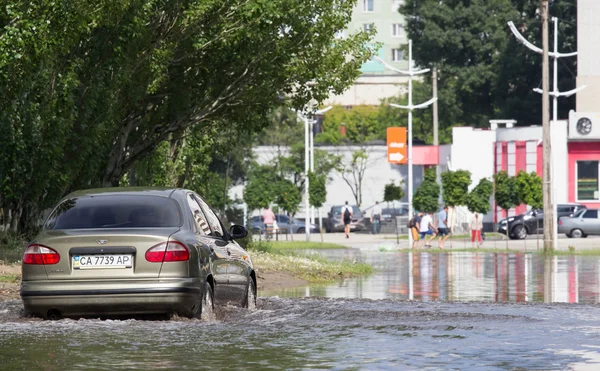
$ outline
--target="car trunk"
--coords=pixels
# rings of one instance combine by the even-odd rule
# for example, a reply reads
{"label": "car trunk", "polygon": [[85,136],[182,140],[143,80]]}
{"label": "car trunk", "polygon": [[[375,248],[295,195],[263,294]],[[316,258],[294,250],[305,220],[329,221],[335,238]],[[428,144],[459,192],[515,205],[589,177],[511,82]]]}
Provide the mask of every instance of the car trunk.
{"label": "car trunk", "polygon": [[47,231],[40,235],[36,242],[53,249],[60,254],[60,261],[56,264],[44,266],[48,278],[52,280],[88,279],[93,280],[97,279],[158,278],[163,263],[151,263],[145,260],[145,252],[154,246],[167,241],[171,235],[177,232],[179,227],[164,228],[125,229],[65,230]]}

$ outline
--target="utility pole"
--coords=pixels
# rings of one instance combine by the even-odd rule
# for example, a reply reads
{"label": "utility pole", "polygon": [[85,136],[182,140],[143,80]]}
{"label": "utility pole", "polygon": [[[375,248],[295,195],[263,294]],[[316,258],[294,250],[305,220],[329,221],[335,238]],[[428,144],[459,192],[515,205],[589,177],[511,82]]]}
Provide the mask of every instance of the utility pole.
{"label": "utility pole", "polygon": [[309,176],[308,178],[309,171],[314,171],[314,146],[312,128],[312,117],[309,121],[309,116],[312,116],[325,113],[334,107],[328,106],[327,108],[310,113],[302,113],[298,111],[295,111],[299,120],[300,120],[304,123],[305,131],[305,190],[305,229],[306,241],[310,241],[310,230],[312,219],[314,216],[314,207],[311,214],[311,209],[309,202]]}
{"label": "utility pole", "polygon": [[[415,109],[421,109],[427,107],[437,100],[436,96],[424,103],[417,105],[413,105],[412,98],[412,84],[413,76],[429,72],[429,69],[413,71],[412,44],[412,40],[408,40],[409,57],[408,61],[409,67],[408,71],[399,70],[389,65],[384,61],[376,56],[375,59],[391,70],[409,76],[408,87],[408,105],[404,106],[395,104],[390,104],[390,106],[408,110],[407,146],[408,178],[408,212],[409,218],[413,218],[413,208],[412,204],[413,192],[413,175],[412,152],[412,111]],[[413,242],[411,230],[408,233],[409,247],[412,247]]]}
{"label": "utility pole", "polygon": [[542,116],[543,138],[543,200],[544,250],[548,251],[554,249],[554,235],[553,233],[555,220],[552,196],[553,191],[551,185],[552,174],[551,157],[551,141],[549,111],[549,65],[548,54],[549,50],[548,13],[548,0],[540,0],[540,12],[542,24],[542,48],[543,52],[542,57],[542,88],[543,92],[542,97]]}
{"label": "utility pole", "polygon": [[[432,84],[433,96],[436,100],[434,102],[432,107],[433,111],[433,145],[437,147],[439,144],[439,133],[438,110],[438,103],[437,99],[438,95],[437,82],[437,70],[435,66],[432,69]],[[439,164],[436,164],[436,182],[441,185],[441,170]],[[438,200],[441,204],[442,198],[442,193],[441,191]],[[438,159],[439,157],[439,150],[438,152]]]}
{"label": "utility pole", "polygon": [[[548,249],[547,240],[551,240],[551,249],[557,249],[557,222],[556,217],[557,213],[556,190],[554,186],[554,157],[551,152],[550,143],[551,139],[549,119],[549,95],[553,95],[553,113],[552,122],[556,123],[558,120],[558,114],[557,103],[559,97],[569,97],[584,89],[585,85],[566,92],[559,92],[558,87],[558,71],[557,60],[561,57],[569,57],[576,56],[578,52],[564,53],[558,53],[558,19],[553,16],[554,28],[554,52],[548,52],[548,48],[545,49],[546,53],[546,58],[544,58],[543,74],[544,80],[542,89],[535,88],[534,91],[543,95],[543,146],[543,193],[544,199],[543,203],[544,213],[544,249]],[[543,55],[545,51],[530,43],[520,34],[512,21],[508,23],[509,27],[519,42],[536,52]],[[551,56],[554,60],[553,79],[553,91],[549,92],[549,75],[548,71],[549,67],[547,56]],[[546,3],[546,19],[545,17],[546,47],[548,42],[547,14],[548,8],[547,0],[540,0]],[[547,214],[550,219],[550,228],[548,228],[546,223]],[[546,230],[553,234],[551,238],[547,238]],[[547,198],[551,204],[550,209],[546,206]],[[548,145],[546,145],[546,136],[548,136]],[[551,170],[547,172],[547,165]],[[549,213],[545,210],[551,210],[553,211]]]}
{"label": "utility pole", "polygon": [[[438,104],[437,99],[433,103],[433,146],[439,146],[438,129]],[[438,94],[437,93],[437,69],[433,66],[432,72],[432,76],[433,98],[437,98]],[[438,166],[435,167],[439,170]]]}

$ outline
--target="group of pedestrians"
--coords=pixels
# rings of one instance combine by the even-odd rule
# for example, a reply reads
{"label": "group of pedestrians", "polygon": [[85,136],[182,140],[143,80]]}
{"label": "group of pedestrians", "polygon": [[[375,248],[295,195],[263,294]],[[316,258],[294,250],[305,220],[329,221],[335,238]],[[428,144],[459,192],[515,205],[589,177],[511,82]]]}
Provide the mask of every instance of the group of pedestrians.
{"label": "group of pedestrians", "polygon": [[[432,212],[427,213],[420,211],[410,220],[408,225],[411,231],[413,242],[412,248],[431,247],[431,241],[438,236],[438,248],[443,249],[446,241],[450,236],[450,231],[448,225],[448,207],[446,206],[437,214],[437,218],[434,220]],[[474,245],[476,240],[478,249],[482,242],[483,218],[475,212],[470,223],[471,239]]]}

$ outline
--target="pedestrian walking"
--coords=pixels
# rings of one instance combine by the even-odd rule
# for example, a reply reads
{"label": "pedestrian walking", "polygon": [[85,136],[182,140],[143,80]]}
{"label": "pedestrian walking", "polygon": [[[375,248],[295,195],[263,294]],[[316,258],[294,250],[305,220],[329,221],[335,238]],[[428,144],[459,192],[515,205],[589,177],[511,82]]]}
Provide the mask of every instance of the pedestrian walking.
{"label": "pedestrian walking", "polygon": [[377,201],[371,212],[372,233],[374,234],[378,234],[380,230],[381,220],[382,211],[378,201]]}
{"label": "pedestrian walking", "polygon": [[344,229],[347,240],[349,238],[351,219],[352,221],[353,212],[353,208],[348,205],[348,201],[346,201],[344,206],[342,207],[341,212],[344,224]]}
{"label": "pedestrian walking", "polygon": [[483,226],[482,216],[478,215],[479,214],[475,212],[471,220],[470,227],[471,233],[472,245],[474,248],[474,244],[477,239],[477,247],[479,248],[482,242],[482,238],[481,233]]}
{"label": "pedestrian walking", "polygon": [[[421,241],[420,245],[423,246],[430,247],[431,245],[427,243],[429,242],[435,237],[434,232],[437,234],[437,230],[433,224],[433,213],[429,212],[430,213],[425,213],[421,219],[420,228],[419,233],[420,231],[420,237]],[[426,240],[426,236],[430,236],[429,240]]]}
{"label": "pedestrian walking", "polygon": [[437,223],[438,237],[438,248],[443,249],[444,244],[450,236],[450,232],[449,231],[447,217],[448,219],[448,206],[445,206],[438,214]]}
{"label": "pedestrian walking", "polygon": [[265,234],[267,238],[269,238],[273,231],[275,219],[275,216],[273,212],[270,208],[269,206],[268,206],[263,213],[263,220],[265,227]]}
{"label": "pedestrian walking", "polygon": [[413,243],[411,247],[414,249],[418,247],[419,242],[420,238],[420,226],[423,214],[424,213],[420,211],[409,221],[408,226],[412,235],[413,241]]}

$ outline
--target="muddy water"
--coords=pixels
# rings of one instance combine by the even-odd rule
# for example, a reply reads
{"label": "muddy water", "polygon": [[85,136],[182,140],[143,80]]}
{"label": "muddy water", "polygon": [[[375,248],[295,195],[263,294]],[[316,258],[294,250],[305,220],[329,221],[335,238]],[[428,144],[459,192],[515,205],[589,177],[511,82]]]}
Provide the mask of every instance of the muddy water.
{"label": "muddy water", "polygon": [[14,314],[18,303],[0,304],[0,370],[88,370],[157,369],[180,370],[215,369],[416,369],[506,370],[523,369],[557,370],[578,369],[585,364],[593,370],[600,366],[597,352],[600,347],[600,308],[591,305],[541,304],[445,303],[437,302],[420,303],[389,300],[329,299],[296,299],[262,298],[253,312],[235,308],[226,308],[216,321],[210,323],[190,320],[148,321],[131,320],[113,321],[88,320],[34,321],[20,319]]}
{"label": "muddy water", "polygon": [[545,259],[533,255],[455,254],[449,255],[365,252],[351,251],[326,252],[332,258],[370,261],[380,271],[365,279],[344,281],[328,286],[303,288],[292,292],[262,293],[255,311],[229,307],[220,309],[216,322],[177,319],[165,320],[75,320],[43,321],[20,317],[21,302],[0,303],[0,370],[130,370],[267,369],[406,370],[429,369],[492,370],[600,370],[600,307],[598,303],[599,259],[564,257]]}
{"label": "muddy water", "polygon": [[305,287],[267,292],[266,295],[277,295],[283,297],[309,297],[395,299],[426,301],[440,300],[447,301],[537,302],[600,303],[600,256],[552,256],[546,257],[540,254],[458,253],[445,254],[422,252],[418,253],[396,252],[363,251],[356,249],[310,252],[323,254],[332,259],[368,262],[375,267],[376,273],[369,277],[357,279],[341,280],[332,285]]}

